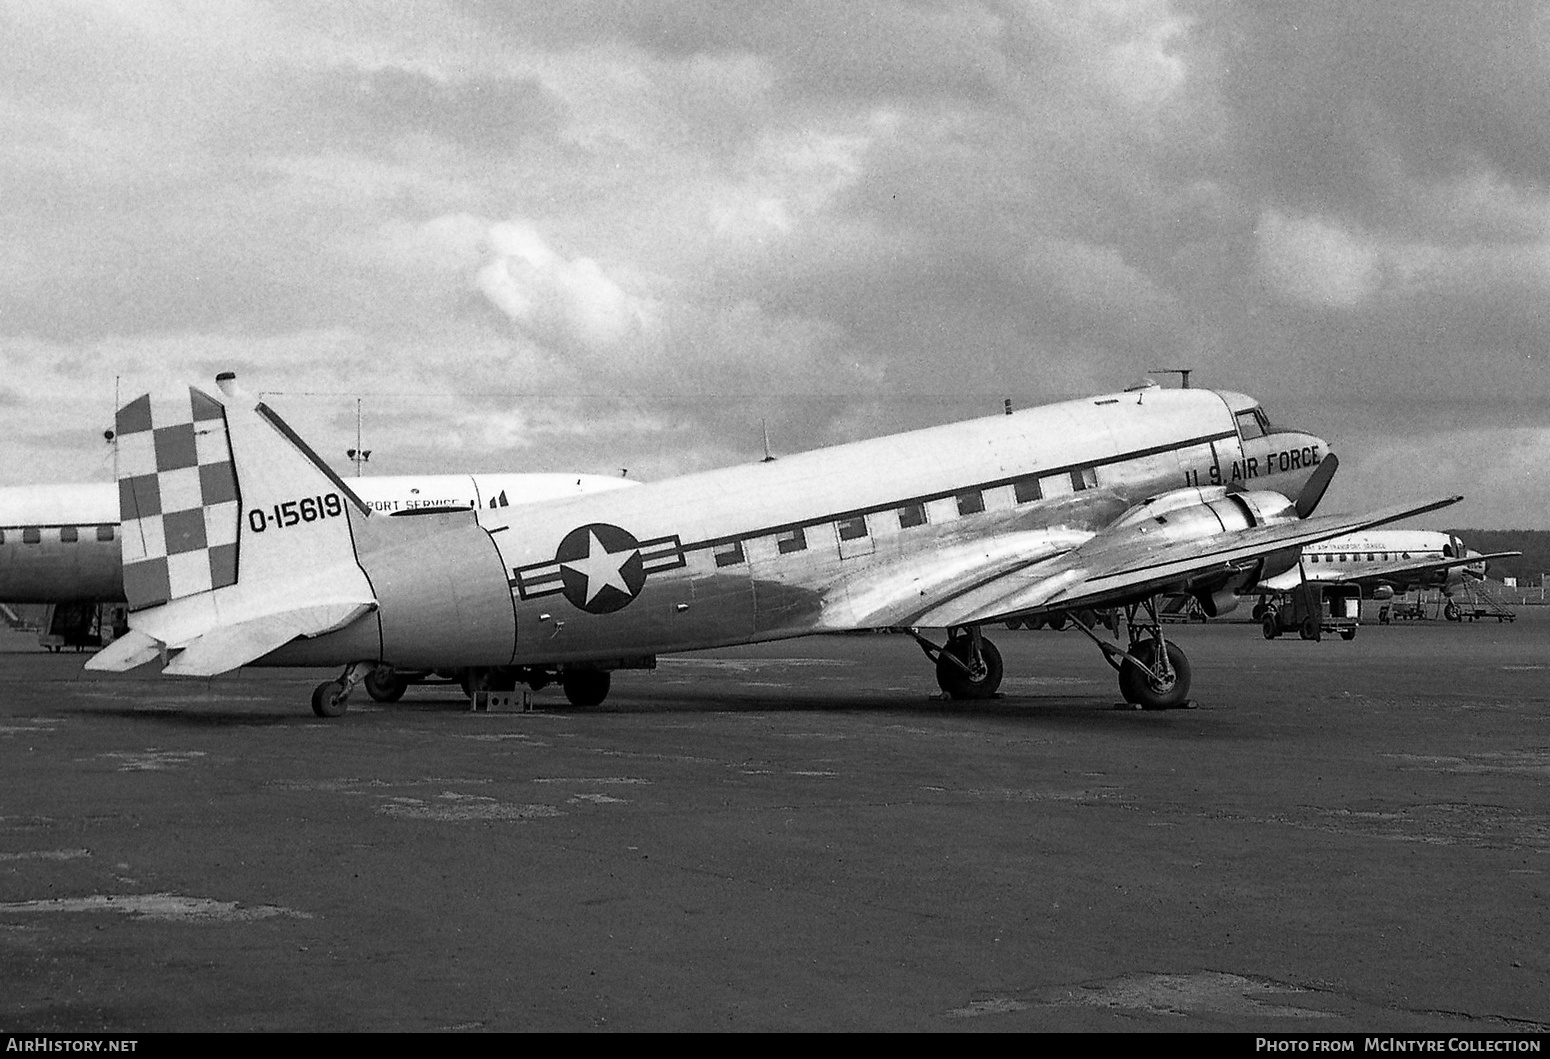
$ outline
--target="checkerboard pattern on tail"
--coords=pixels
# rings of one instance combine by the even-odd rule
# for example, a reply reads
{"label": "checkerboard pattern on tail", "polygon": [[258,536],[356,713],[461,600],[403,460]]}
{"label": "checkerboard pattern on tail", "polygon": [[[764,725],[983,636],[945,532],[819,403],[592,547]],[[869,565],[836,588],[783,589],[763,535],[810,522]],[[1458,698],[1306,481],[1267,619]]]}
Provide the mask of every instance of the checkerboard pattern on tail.
{"label": "checkerboard pattern on tail", "polygon": [[123,574],[126,598],[132,611],[233,584],[237,582],[240,499],[223,404],[197,389],[190,387],[187,393],[166,397],[143,396],[119,409],[116,425],[118,452]]}

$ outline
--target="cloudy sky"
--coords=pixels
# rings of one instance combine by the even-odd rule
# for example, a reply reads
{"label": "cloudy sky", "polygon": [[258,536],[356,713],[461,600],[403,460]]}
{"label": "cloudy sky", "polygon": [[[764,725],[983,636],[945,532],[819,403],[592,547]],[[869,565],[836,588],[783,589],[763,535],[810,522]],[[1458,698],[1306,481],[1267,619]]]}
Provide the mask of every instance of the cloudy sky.
{"label": "cloudy sky", "polygon": [[1275,420],[1323,434],[1342,456],[1327,511],[1462,491],[1446,525],[1545,527],[1550,472],[1550,9],[1541,0],[1193,3],[1182,0],[875,0],[511,3],[105,2],[6,0],[0,11],[0,484],[107,478],[113,396],[234,369],[343,469],[360,405],[371,471],[578,470],[651,478],[758,458],[763,421],[778,452],[864,437],[1122,387],[1159,367],[1192,366],[1196,383],[1252,392]]}

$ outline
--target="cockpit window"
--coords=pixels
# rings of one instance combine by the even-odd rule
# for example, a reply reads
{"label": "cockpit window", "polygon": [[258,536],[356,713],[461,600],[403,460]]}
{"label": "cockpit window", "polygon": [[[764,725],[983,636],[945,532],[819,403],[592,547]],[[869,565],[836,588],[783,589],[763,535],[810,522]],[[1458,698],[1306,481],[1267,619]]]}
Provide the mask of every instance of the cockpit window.
{"label": "cockpit window", "polygon": [[1267,418],[1261,409],[1257,407],[1236,413],[1236,420],[1241,440],[1247,440],[1264,436],[1269,433],[1269,424]]}

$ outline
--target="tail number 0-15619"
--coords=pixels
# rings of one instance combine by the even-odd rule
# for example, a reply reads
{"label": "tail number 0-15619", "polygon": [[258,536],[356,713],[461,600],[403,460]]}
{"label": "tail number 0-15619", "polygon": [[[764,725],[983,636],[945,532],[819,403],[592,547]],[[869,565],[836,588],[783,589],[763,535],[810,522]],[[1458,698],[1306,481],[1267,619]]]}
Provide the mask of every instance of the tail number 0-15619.
{"label": "tail number 0-15619", "polygon": [[344,513],[343,501],[338,494],[330,493],[325,495],[278,503],[269,508],[256,508],[249,510],[247,517],[251,531],[261,533],[270,528],[286,528],[327,518],[338,517]]}

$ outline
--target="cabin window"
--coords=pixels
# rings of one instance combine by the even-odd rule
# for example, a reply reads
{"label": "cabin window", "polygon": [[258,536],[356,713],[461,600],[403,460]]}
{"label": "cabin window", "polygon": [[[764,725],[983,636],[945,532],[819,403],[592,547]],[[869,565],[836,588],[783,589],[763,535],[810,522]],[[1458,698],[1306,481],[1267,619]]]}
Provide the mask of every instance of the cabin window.
{"label": "cabin window", "polygon": [[732,541],[714,547],[714,553],[715,564],[718,568],[740,564],[746,561],[742,541]]}
{"label": "cabin window", "polygon": [[1073,491],[1080,491],[1096,487],[1096,476],[1094,468],[1087,467],[1073,469],[1070,474]]}
{"label": "cabin window", "polygon": [[1375,561],[1375,557],[1374,553],[1366,553],[1366,560],[1370,562]]}
{"label": "cabin window", "polygon": [[96,539],[99,541],[112,541],[114,538],[114,527],[111,525],[99,525],[96,529]]}
{"label": "cabin window", "polygon": [[60,538],[63,543],[74,543],[78,541],[78,529],[74,526],[66,526],[61,528]]}
{"label": "cabin window", "polygon": [[838,521],[837,526],[839,539],[843,541],[853,540],[864,538],[868,535],[866,521],[864,516],[855,516],[855,517]]}
{"label": "cabin window", "polygon": [[985,506],[982,492],[978,490],[973,490],[958,494],[956,498],[958,513],[962,515],[969,515],[984,512]]}
{"label": "cabin window", "polygon": [[920,503],[904,505],[897,510],[901,530],[925,524],[926,516],[924,505]]}
{"label": "cabin window", "polygon": [[37,527],[24,527],[22,539],[24,543],[36,544],[41,542],[41,530]]}
{"label": "cabin window", "polygon": [[778,535],[777,540],[777,549],[780,554],[788,554],[805,550],[807,546],[804,530],[800,527]]}
{"label": "cabin window", "polygon": [[1018,504],[1032,502],[1042,499],[1042,493],[1039,486],[1039,479],[1035,476],[1027,476],[1016,479],[1013,484],[1015,500]]}

